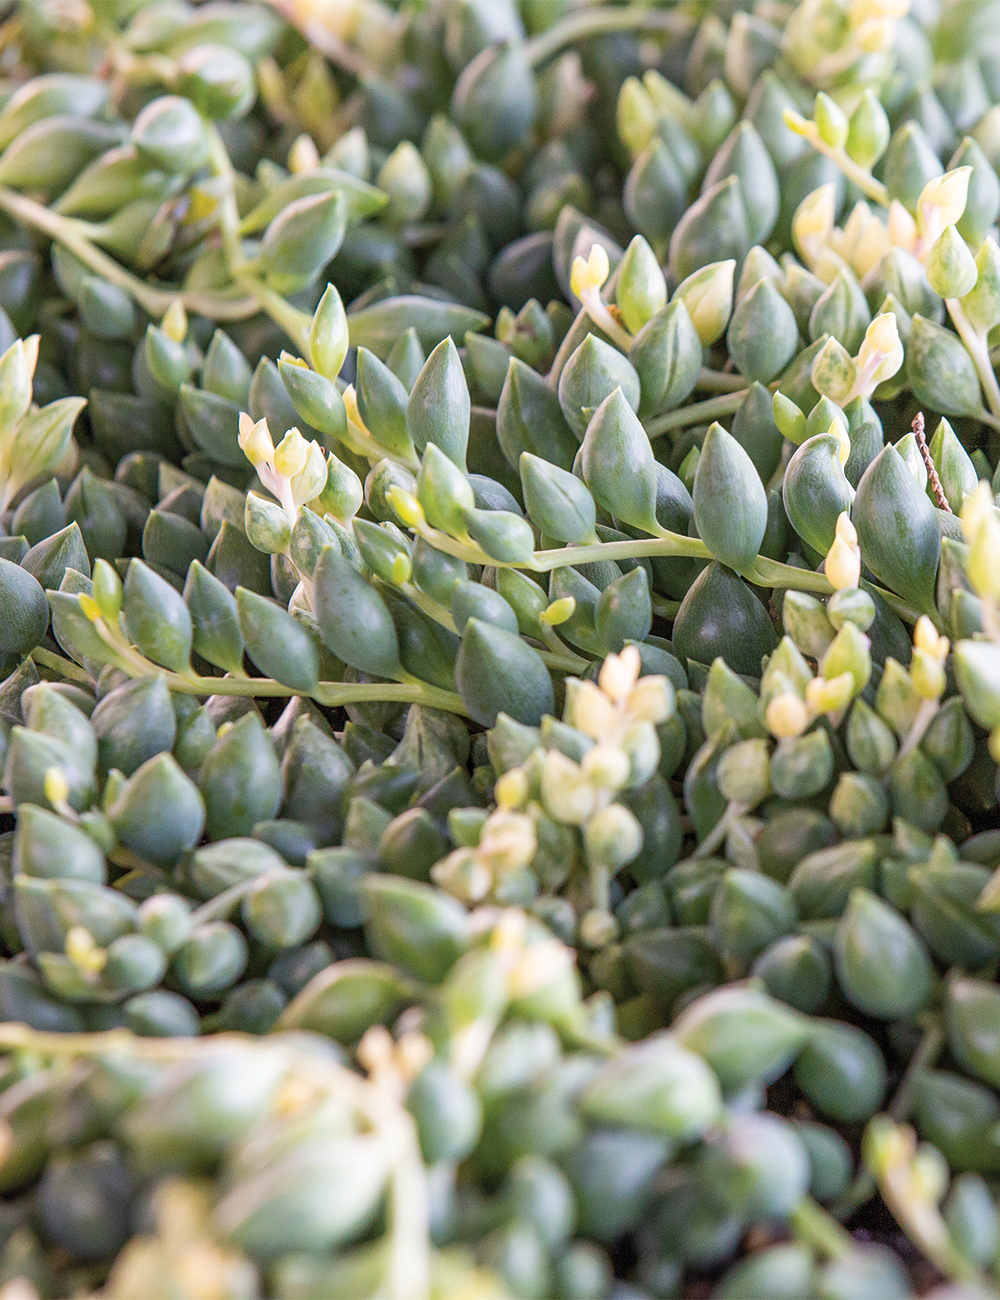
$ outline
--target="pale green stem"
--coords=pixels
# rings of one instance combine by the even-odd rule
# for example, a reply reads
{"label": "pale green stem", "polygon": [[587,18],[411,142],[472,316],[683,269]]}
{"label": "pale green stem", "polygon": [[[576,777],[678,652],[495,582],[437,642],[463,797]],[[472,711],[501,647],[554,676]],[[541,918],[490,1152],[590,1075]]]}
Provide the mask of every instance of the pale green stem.
{"label": "pale green stem", "polygon": [[214,125],[206,124],[210,146],[210,159],[213,171],[224,183],[224,193],[219,205],[219,227],[229,271],[236,282],[251,293],[259,305],[287,334],[302,356],[309,357],[308,334],[312,319],[288,303],[286,299],[245,269],[239,230],[240,220],[235,196],[233,167],[222,139]]}
{"label": "pale green stem", "polygon": [[48,668],[61,674],[64,679],[71,680],[90,688],[93,683],[88,673],[81,667],[73,661],[39,646],[32,651],[29,657],[39,666]]}
{"label": "pale green stem", "polygon": [[909,732],[898,752],[897,760],[905,757],[919,746],[940,708],[939,700],[922,700]]}
{"label": "pale green stem", "polygon": [[[458,629],[450,612],[411,583],[407,583],[400,589],[426,616],[453,633],[458,634]],[[551,648],[551,652],[542,650],[537,651],[547,666],[558,671],[574,672],[589,668],[590,663],[575,656],[556,637],[557,645]]]}
{"label": "pale green stem", "polygon": [[98,275],[125,290],[151,317],[160,318],[178,297],[189,313],[202,315],[213,320],[241,320],[257,314],[259,306],[255,298],[187,291],[180,287],[155,288],[129,272],[102,250],[95,246],[85,234],[85,224],[60,215],[27,197],[4,187],[0,187],[0,207],[21,223],[39,231],[62,245]]}
{"label": "pale green stem", "polygon": [[703,423],[709,423],[735,413],[749,393],[749,389],[745,387],[735,392],[728,393],[680,408],[652,418],[643,423],[649,438],[653,439],[673,430]]}
{"label": "pale green stem", "polygon": [[394,1154],[389,1215],[390,1251],[388,1274],[388,1300],[427,1300],[431,1293],[430,1222],[430,1203],[426,1174],[415,1123],[410,1115],[397,1102],[383,1121],[383,1126],[392,1136],[391,1148]]}
{"label": "pale green stem", "polygon": [[886,186],[877,180],[865,169],[848,156],[844,148],[830,145],[821,138],[816,123],[803,118],[797,113],[786,110],[784,117],[786,124],[803,137],[819,152],[834,162],[841,172],[871,199],[884,207],[888,207],[890,199]]}
{"label": "pale green stem", "polygon": [[722,393],[747,392],[746,379],[741,375],[734,373],[709,369],[703,367],[699,371],[695,386],[698,389],[708,390]]}
{"label": "pale green stem", "polygon": [[629,6],[616,8],[602,7],[572,15],[553,25],[549,30],[526,42],[522,48],[530,64],[536,67],[557,53],[564,47],[596,35],[618,32],[628,32],[670,35],[682,35],[691,30],[692,21],[675,11]]}
{"label": "pale green stem", "polygon": [[676,617],[681,605],[680,601],[667,599],[651,593],[651,604],[654,615],[666,619],[671,620]]}
{"label": "pale green stem", "polygon": [[[904,1122],[910,1117],[915,1099],[915,1094],[921,1075],[934,1064],[944,1045],[945,1036],[941,1018],[935,1015],[926,1026],[920,1043],[910,1060],[899,1086],[887,1109],[889,1116],[897,1122]],[[862,1166],[851,1185],[831,1208],[831,1213],[840,1220],[847,1219],[876,1193],[877,1185],[874,1176],[866,1166]]]}
{"label": "pale green stem", "polygon": [[261,878],[258,876],[238,883],[221,892],[191,913],[190,920],[192,929],[207,922],[228,917],[235,905],[251,891]]}
{"label": "pale green stem", "polygon": [[842,1258],[855,1248],[854,1240],[846,1230],[812,1198],[806,1196],[789,1216],[790,1227],[795,1237],[825,1258],[834,1259]]}
{"label": "pale green stem", "polygon": [[434,686],[405,673],[395,682],[354,683],[320,682],[309,692],[297,690],[270,678],[204,677],[194,673],[179,673],[168,670],[147,659],[131,646],[102,619],[97,619],[93,625],[102,639],[119,659],[118,665],[134,677],[161,674],[171,690],[201,697],[216,695],[251,697],[289,698],[300,695],[307,695],[326,707],[341,707],[352,703],[373,702],[416,703],[467,716],[467,711],[459,695]]}
{"label": "pale green stem", "polygon": [[209,144],[209,160],[213,173],[223,182],[224,190],[218,206],[219,227],[229,272],[235,277],[243,260],[239,230],[240,220],[235,194],[235,177],[233,167],[224,143],[215,125],[206,121],[204,127]]}
{"label": "pale green stem", "polygon": [[945,1044],[945,1033],[941,1018],[935,1015],[926,1026],[920,1043],[910,1060],[902,1080],[888,1108],[888,1114],[899,1123],[908,1119],[912,1111],[915,1100],[915,1091],[921,1075],[934,1064]]}
{"label": "pale green stem", "polygon": [[992,364],[987,340],[975,330],[958,299],[947,299],[946,304],[950,317],[959,335],[974,363],[993,418],[1000,419],[1000,387]]}

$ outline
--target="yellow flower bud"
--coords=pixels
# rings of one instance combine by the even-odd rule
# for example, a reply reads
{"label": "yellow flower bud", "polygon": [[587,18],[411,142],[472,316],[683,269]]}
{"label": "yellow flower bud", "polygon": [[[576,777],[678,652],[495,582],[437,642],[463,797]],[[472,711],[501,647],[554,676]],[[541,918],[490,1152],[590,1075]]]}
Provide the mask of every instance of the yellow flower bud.
{"label": "yellow flower bud", "polygon": [[427,521],[422,507],[414,495],[398,485],[393,485],[386,491],[386,500],[396,514],[408,527],[417,528],[423,526]]}
{"label": "yellow flower bud", "polygon": [[804,701],[792,693],[783,693],[771,700],[766,711],[765,720],[769,732],[778,739],[797,737],[805,731],[809,721],[809,713]]}
{"label": "yellow flower bud", "polygon": [[975,491],[966,495],[962,503],[960,514],[967,543],[971,544],[981,527],[985,526],[994,510],[994,502],[990,485],[984,480],[980,480]]}
{"label": "yellow flower bud", "polygon": [[543,611],[539,615],[539,622],[546,626],[556,627],[567,621],[574,614],[576,607],[575,597],[565,596],[554,601]]}
{"label": "yellow flower bud", "polygon": [[285,435],[274,451],[272,459],[275,469],[283,478],[292,479],[305,468],[309,455],[309,445],[297,428],[292,428]]}
{"label": "yellow flower bud", "polygon": [[841,465],[846,465],[851,453],[851,444],[848,432],[842,421],[838,419],[833,419],[827,433],[837,438],[840,445],[839,458]]}
{"label": "yellow flower bud", "polygon": [[90,621],[95,622],[104,616],[97,602],[93,597],[86,593],[81,593],[78,598],[81,610]]}
{"label": "yellow flower bud", "polygon": [[595,243],[591,248],[589,256],[586,260],[578,256],[574,261],[571,273],[571,290],[581,301],[586,294],[600,291],[609,275],[610,267],[607,251],[601,243]]}
{"label": "yellow flower bud", "polygon": [[53,807],[66,804],[70,793],[67,778],[61,769],[57,767],[51,767],[45,771],[43,786],[45,796]]}
{"label": "yellow flower bud", "polygon": [[940,635],[928,616],[922,615],[919,619],[914,630],[914,643],[917,648],[934,658],[940,663],[944,663],[947,658],[950,648],[950,643],[947,637]]}
{"label": "yellow flower bud", "polygon": [[297,174],[313,170],[320,165],[320,156],[317,148],[310,135],[303,133],[296,138],[289,150],[287,162],[289,171],[293,174]]}
{"label": "yellow flower bud", "polygon": [[176,297],[171,303],[161,320],[160,327],[165,334],[175,342],[183,343],[188,331],[188,320],[182,299]]}
{"label": "yellow flower bud", "polygon": [[938,700],[944,692],[946,682],[944,669],[941,661],[931,654],[915,646],[911,659],[910,674],[913,685],[918,695],[924,700]]}
{"label": "yellow flower bud", "polygon": [[845,672],[830,680],[820,677],[815,678],[806,686],[806,703],[816,713],[832,713],[844,708],[849,704],[855,693],[856,685],[853,673]]}
{"label": "yellow flower bud", "polygon": [[824,572],[833,587],[837,590],[857,587],[860,581],[861,569],[861,558],[860,549],[857,544],[857,533],[846,512],[842,512],[838,519],[835,538],[824,564]]}
{"label": "yellow flower bud", "polygon": [[84,926],[74,925],[68,931],[65,942],[65,953],[72,963],[85,975],[98,975],[106,963],[107,953],[98,946],[90,932]]}
{"label": "yellow flower bud", "polygon": [[608,654],[601,668],[598,681],[601,690],[616,704],[622,703],[629,695],[637,683],[641,667],[641,659],[638,649],[633,645],[625,647],[620,654]]}
{"label": "yellow flower bud", "polygon": [[409,581],[412,574],[412,564],[408,555],[400,551],[392,563],[390,574],[392,582],[397,586],[401,586]]}
{"label": "yellow flower bud", "polygon": [[529,794],[529,781],[523,769],[518,767],[509,770],[501,775],[495,783],[494,796],[499,807],[506,809],[518,809],[524,806]]}

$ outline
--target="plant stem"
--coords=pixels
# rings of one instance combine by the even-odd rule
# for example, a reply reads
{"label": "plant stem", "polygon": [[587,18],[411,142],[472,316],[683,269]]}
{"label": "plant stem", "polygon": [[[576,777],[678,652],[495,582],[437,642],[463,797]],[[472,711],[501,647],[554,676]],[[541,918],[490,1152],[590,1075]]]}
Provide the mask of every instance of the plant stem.
{"label": "plant stem", "polygon": [[675,618],[681,606],[682,602],[661,597],[651,592],[651,604],[654,615],[669,620]]}
{"label": "plant stem", "polygon": [[812,1198],[807,1196],[799,1204],[790,1216],[790,1225],[796,1238],[811,1247],[822,1256],[833,1259],[842,1258],[854,1248],[854,1241],[848,1232]]}
{"label": "plant stem", "polygon": [[673,430],[701,423],[710,423],[715,420],[735,413],[749,393],[749,389],[744,387],[735,392],[728,393],[680,408],[652,418],[645,422],[646,431],[651,440]]}
{"label": "plant stem", "polygon": [[909,1063],[899,1086],[888,1108],[888,1113],[896,1122],[902,1122],[909,1118],[914,1104],[914,1094],[921,1075],[933,1065],[943,1048],[945,1040],[944,1028],[940,1016],[934,1016],[925,1027],[921,1040]]}
{"label": "plant stem", "polygon": [[678,35],[687,33],[691,28],[691,21],[676,12],[650,8],[638,9],[632,6],[615,8],[601,7],[569,16],[538,36],[524,43],[523,51],[529,63],[535,67],[549,59],[565,46],[592,36],[616,32],[639,32],[651,34]]}
{"label": "plant stem", "polygon": [[718,371],[702,367],[699,372],[695,386],[698,389],[714,391],[724,393],[746,392],[746,379],[741,374],[722,371]]}
{"label": "plant stem", "polygon": [[48,668],[61,674],[63,678],[74,681],[89,688],[92,684],[91,678],[84,669],[73,661],[39,646],[32,651],[29,657],[39,666]]}
{"label": "plant stem", "polygon": [[21,223],[39,231],[61,244],[100,276],[123,289],[151,316],[160,318],[175,299],[179,298],[188,312],[205,316],[214,320],[242,320],[254,315],[260,310],[255,297],[237,297],[223,293],[189,292],[179,287],[155,288],[132,274],[91,242],[83,232],[81,223],[53,212],[46,207],[25,196],[0,186],[0,207]]}
{"label": "plant stem", "polygon": [[922,700],[914,719],[912,726],[897,754],[897,760],[907,756],[919,746],[940,707],[939,700]]}
{"label": "plant stem", "polygon": [[816,123],[802,117],[797,113],[786,109],[784,116],[785,123],[798,134],[808,140],[812,147],[835,163],[842,173],[870,198],[884,207],[889,207],[889,195],[886,186],[877,180],[866,170],[849,157],[843,147],[838,147],[827,144],[821,137]]}
{"label": "plant stem", "polygon": [[951,319],[975,366],[992,415],[996,419],[1000,419],[1000,386],[994,371],[987,342],[975,329],[969,320],[959,300],[949,299],[946,304]]}

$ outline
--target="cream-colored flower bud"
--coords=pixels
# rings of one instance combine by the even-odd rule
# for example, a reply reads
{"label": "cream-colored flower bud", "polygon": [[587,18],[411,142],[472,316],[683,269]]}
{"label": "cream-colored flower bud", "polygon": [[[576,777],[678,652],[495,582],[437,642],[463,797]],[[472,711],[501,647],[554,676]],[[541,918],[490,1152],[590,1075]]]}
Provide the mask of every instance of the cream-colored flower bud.
{"label": "cream-colored flower bud", "polygon": [[970,165],[953,169],[927,183],[921,193],[917,206],[917,224],[926,241],[931,244],[949,225],[957,225],[963,215],[967,201],[969,181],[973,170]]}
{"label": "cream-colored flower bud", "polygon": [[666,721],[675,711],[675,691],[669,679],[661,675],[650,675],[640,679],[628,697],[627,712],[631,717],[644,719],[657,725]]}
{"label": "cream-colored flower bud", "polygon": [[107,962],[107,952],[99,947],[90,931],[81,925],[74,925],[69,930],[66,936],[64,948],[66,956],[80,972],[86,975],[98,975]]}
{"label": "cream-colored flower bud", "polygon": [[537,841],[534,823],[531,818],[520,813],[501,809],[493,813],[485,823],[477,853],[478,860],[493,874],[514,871],[530,865],[537,850]]}
{"label": "cream-colored flower bud", "polygon": [[907,208],[898,199],[893,199],[890,204],[888,214],[887,229],[890,245],[912,253],[916,248],[918,236],[916,221]]}
{"label": "cream-colored flower bud", "polygon": [[307,452],[305,464],[292,480],[292,496],[296,505],[304,505],[314,500],[323,490],[327,481],[327,464],[323,448],[314,440],[306,444]]}
{"label": "cream-colored flower bud", "polygon": [[305,467],[309,453],[309,445],[298,429],[293,427],[285,435],[275,449],[272,460],[276,471],[284,478],[290,480],[300,473]]}
{"label": "cream-colored flower bud", "polygon": [[811,264],[817,259],[820,251],[828,242],[834,227],[836,208],[836,186],[832,183],[826,183],[805,197],[798,206],[792,222],[792,231],[794,244],[806,261]]}
{"label": "cream-colored flower bud", "polygon": [[609,735],[617,722],[616,712],[610,699],[596,684],[588,680],[581,680],[574,688],[571,703],[571,714],[568,721],[579,730],[592,739],[598,740]]}
{"label": "cream-colored flower bud", "polygon": [[249,461],[257,468],[264,464],[273,462],[275,451],[266,418],[255,423],[247,414],[240,413],[238,443]]}
{"label": "cream-colored flower bud", "polygon": [[792,693],[783,693],[771,700],[767,707],[765,721],[769,732],[778,739],[793,738],[803,734],[809,722],[809,712],[804,701]]}
{"label": "cream-colored flower bud", "polygon": [[597,744],[588,750],[581,760],[581,768],[592,784],[597,788],[611,790],[619,790],[624,786],[630,775],[631,765],[628,757],[621,749],[608,745]]}
{"label": "cream-colored flower bud", "polygon": [[320,165],[320,157],[318,149],[310,135],[303,133],[298,136],[290,147],[287,160],[289,170],[293,175],[313,170]]}
{"label": "cream-colored flower bud", "polygon": [[594,811],[596,800],[594,789],[579,765],[555,749],[547,751],[542,765],[541,794],[545,809],[553,819],[564,824],[581,825]]}
{"label": "cream-colored flower bud", "polygon": [[598,681],[601,690],[616,704],[623,704],[637,683],[641,669],[641,656],[636,646],[630,645],[624,648],[620,654],[608,654],[601,668]]}
{"label": "cream-colored flower bud", "polygon": [[855,31],[855,41],[862,51],[869,54],[882,52],[891,49],[895,36],[895,22],[889,18],[873,18],[863,22]]}
{"label": "cream-colored flower bud", "polygon": [[430,873],[432,881],[454,897],[467,904],[480,903],[489,893],[493,883],[490,871],[479,859],[475,851],[465,848],[458,848],[433,866]]}

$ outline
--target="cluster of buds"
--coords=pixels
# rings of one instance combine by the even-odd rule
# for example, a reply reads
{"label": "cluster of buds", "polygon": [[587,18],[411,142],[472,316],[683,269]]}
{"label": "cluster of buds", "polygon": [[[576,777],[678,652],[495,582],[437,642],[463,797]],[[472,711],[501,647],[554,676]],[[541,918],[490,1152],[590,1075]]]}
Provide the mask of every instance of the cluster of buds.
{"label": "cluster of buds", "polygon": [[516,885],[520,876],[531,865],[537,850],[537,837],[533,818],[525,813],[512,811],[501,796],[500,783],[506,782],[504,789],[511,792],[516,786],[521,769],[513,769],[498,781],[497,795],[499,807],[483,822],[476,845],[457,848],[433,867],[431,874],[434,882],[467,904],[479,903],[490,897],[499,900],[506,895],[505,885],[512,881]]}
{"label": "cluster of buds", "polygon": [[[239,424],[239,446],[255,469],[261,483],[277,500],[287,518],[289,527],[294,526],[301,506],[306,505],[322,493],[327,481],[327,463],[322,448],[315,440],[307,442],[297,428],[290,429],[275,448],[266,418],[255,422],[245,413],[241,413]],[[251,493],[248,497],[248,509],[254,497]]]}
{"label": "cluster of buds", "polygon": [[832,6],[828,0],[804,0],[791,15],[786,25],[783,45],[786,57],[801,78],[815,85],[841,85],[852,78],[857,82],[879,79],[891,72],[891,54],[895,41],[898,22],[908,14],[911,0],[840,0]]}
{"label": "cluster of buds", "polygon": [[865,689],[871,674],[870,641],[865,634],[875,618],[875,606],[870,596],[860,588],[861,554],[856,531],[846,511],[838,516],[835,535],[824,565],[825,574],[836,590],[824,609],[819,602],[798,593],[788,602],[798,610],[804,623],[821,624],[818,639],[805,640],[805,649],[817,658],[819,673],[814,675],[792,640],[786,637],[768,665],[761,687],[765,723],[770,734],[779,740],[798,737],[823,714],[838,722],[853,699]]}
{"label": "cluster of buds", "polygon": [[811,372],[812,382],[817,391],[843,407],[858,397],[870,399],[880,384],[893,378],[901,369],[904,359],[904,349],[898,331],[895,312],[884,312],[875,318],[868,327],[857,356],[853,357],[836,338],[831,336],[814,359]]}
{"label": "cluster of buds", "polygon": [[[642,784],[656,771],[660,752],[656,726],[672,716],[675,700],[669,680],[661,676],[639,677],[641,662],[638,650],[631,646],[606,658],[597,682],[568,679],[565,718],[550,731],[551,748],[543,748],[544,727],[539,745],[525,761],[503,773],[494,787],[498,808],[484,820],[474,844],[458,848],[433,868],[434,882],[466,901],[512,901],[512,890],[522,886],[524,874],[536,861],[540,841],[556,836],[560,838],[560,856],[582,856],[589,870],[592,913],[583,918],[582,935],[596,947],[609,927],[607,888],[609,877],[633,860],[642,848],[643,832],[635,815],[615,798],[622,790]],[[580,837],[574,842],[562,843],[572,831]]]}
{"label": "cluster of buds", "polygon": [[[956,228],[966,210],[972,167],[959,166],[927,182],[920,195],[913,215],[899,200],[884,198],[888,211],[882,219],[862,200],[856,204],[842,229],[835,224],[836,188],[831,182],[819,187],[802,201],[793,219],[792,232],[796,249],[810,270],[828,284],[846,266],[861,280],[874,271],[887,253],[896,248],[916,258],[926,269],[933,289],[947,299],[961,298],[974,287],[977,277],[975,258]],[[796,119],[796,128],[801,129],[804,119]]]}

